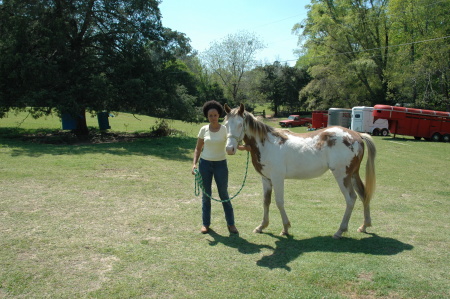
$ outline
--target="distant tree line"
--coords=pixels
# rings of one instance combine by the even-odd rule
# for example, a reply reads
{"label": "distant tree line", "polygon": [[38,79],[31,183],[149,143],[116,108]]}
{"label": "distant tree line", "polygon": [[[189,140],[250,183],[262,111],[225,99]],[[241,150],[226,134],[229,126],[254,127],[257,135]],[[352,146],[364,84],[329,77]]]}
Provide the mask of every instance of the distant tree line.
{"label": "distant tree line", "polygon": [[450,109],[449,90],[450,62],[450,1],[423,0],[312,0],[308,8],[308,16],[304,22],[296,24],[293,29],[297,34],[302,47],[298,52],[302,55],[296,66],[307,68],[312,79],[306,87],[301,90],[300,98],[305,99],[308,108],[315,109],[333,106],[346,107],[362,105],[409,103],[415,106],[440,110]]}
{"label": "distant tree line", "polygon": [[410,103],[415,106],[440,110],[450,109],[449,90],[450,55],[450,2],[433,0],[311,0],[306,20],[294,25],[293,31],[299,38],[299,58],[294,68],[280,62],[264,65],[255,60],[256,53],[266,46],[254,33],[242,31],[212,43],[209,49],[200,54],[192,50],[187,35],[162,26],[158,0],[0,0],[0,118],[12,110],[28,110],[35,118],[52,113],[69,113],[78,119],[77,134],[84,135],[88,133],[84,114],[102,111],[122,111],[190,121],[204,120],[199,109],[205,101],[212,99],[233,105],[243,102],[250,109],[261,103],[269,103],[276,115],[281,108],[293,111],[380,104]]}

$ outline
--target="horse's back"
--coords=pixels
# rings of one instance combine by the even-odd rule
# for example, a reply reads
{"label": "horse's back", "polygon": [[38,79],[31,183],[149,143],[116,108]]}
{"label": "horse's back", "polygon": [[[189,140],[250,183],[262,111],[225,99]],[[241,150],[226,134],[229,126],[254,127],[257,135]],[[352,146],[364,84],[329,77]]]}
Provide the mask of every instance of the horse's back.
{"label": "horse's back", "polygon": [[302,179],[308,179],[318,177],[325,173],[329,169],[345,168],[356,156],[360,156],[363,149],[362,140],[358,134],[353,134],[347,129],[339,127],[333,127],[314,132],[303,134],[297,134],[289,133],[288,138],[280,147],[280,153],[284,160],[277,162],[285,168],[285,178]]}

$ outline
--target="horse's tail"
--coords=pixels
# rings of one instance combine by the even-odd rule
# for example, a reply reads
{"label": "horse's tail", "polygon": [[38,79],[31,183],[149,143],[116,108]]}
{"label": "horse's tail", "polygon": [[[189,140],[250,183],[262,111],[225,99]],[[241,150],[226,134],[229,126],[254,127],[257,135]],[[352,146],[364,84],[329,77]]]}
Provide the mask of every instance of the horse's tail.
{"label": "horse's tail", "polygon": [[365,133],[361,133],[361,137],[365,142],[367,146],[368,151],[368,155],[366,165],[365,185],[364,192],[363,202],[364,206],[369,205],[372,197],[375,191],[376,179],[375,170],[375,166],[376,148],[373,140],[371,136]]}

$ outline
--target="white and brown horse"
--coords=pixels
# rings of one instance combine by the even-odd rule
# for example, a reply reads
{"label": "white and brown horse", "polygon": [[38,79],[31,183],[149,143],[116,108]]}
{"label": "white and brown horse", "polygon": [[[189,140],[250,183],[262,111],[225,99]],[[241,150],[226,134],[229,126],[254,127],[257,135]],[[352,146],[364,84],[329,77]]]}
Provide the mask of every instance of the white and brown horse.
{"label": "white and brown horse", "polygon": [[[283,225],[282,235],[288,235],[288,230],[290,223],[284,208],[284,179],[309,179],[321,176],[328,170],[332,172],[346,200],[346,209],[338,231],[334,234],[333,238],[341,238],[343,232],[347,231],[350,217],[358,194],[364,205],[364,224],[358,228],[358,232],[365,232],[367,227],[371,226],[370,209],[370,203],[375,187],[375,172],[374,163],[376,152],[376,148],[370,135],[360,133],[341,127],[329,127],[324,129],[302,134],[293,133],[287,130],[276,129],[259,121],[250,113],[246,111],[242,103],[239,108],[232,109],[225,104],[226,117],[225,122],[228,132],[228,137],[226,147],[227,153],[231,155],[235,154],[239,142],[243,141],[251,147],[251,155],[254,168],[262,177],[264,203],[264,211],[262,223],[253,232],[261,233],[269,224],[269,208],[271,201],[272,187],[275,193],[276,204],[281,214]],[[359,171],[364,153],[364,140],[368,149],[365,183],[360,178]]]}

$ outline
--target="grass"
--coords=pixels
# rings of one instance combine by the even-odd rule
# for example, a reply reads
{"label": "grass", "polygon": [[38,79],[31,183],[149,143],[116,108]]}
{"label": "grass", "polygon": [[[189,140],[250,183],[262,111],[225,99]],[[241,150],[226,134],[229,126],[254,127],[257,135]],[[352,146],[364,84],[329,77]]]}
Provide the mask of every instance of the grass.
{"label": "grass", "polygon": [[[355,232],[363,220],[361,203],[357,204],[350,223],[350,230],[341,241],[330,238],[337,229],[344,211],[344,201],[331,174],[307,181],[286,181],[286,209],[292,224],[292,237],[282,237],[278,235],[282,228],[280,216],[274,204],[271,210],[271,224],[263,235],[251,232],[262,220],[261,179],[251,167],[243,192],[233,201],[239,236],[229,236],[220,204],[213,202],[213,233],[206,235],[199,234],[201,222],[200,198],[193,195],[193,176],[189,173],[199,125],[171,121],[171,126],[186,133],[163,138],[141,139],[134,142],[72,145],[38,144],[5,137],[26,117],[25,113],[0,119],[0,298],[212,298],[441,298],[450,296],[449,269],[449,188],[450,144],[413,141],[409,138],[375,137],[378,150],[377,165],[377,190],[372,203],[372,226],[365,235]],[[122,113],[109,120],[113,130],[134,132],[147,130],[154,125],[156,119]],[[236,193],[242,183],[246,154],[241,153],[228,159],[230,171],[230,194]],[[60,126],[59,119],[50,117],[45,120],[26,119],[20,126],[22,131],[57,130]],[[97,126],[96,119],[90,119],[92,126]],[[300,133],[305,128],[293,128]]]}

